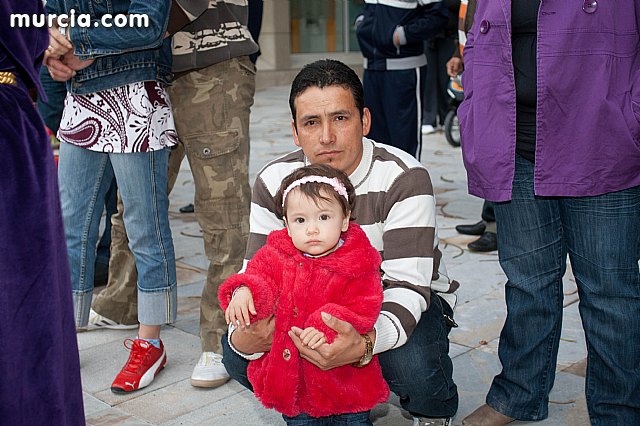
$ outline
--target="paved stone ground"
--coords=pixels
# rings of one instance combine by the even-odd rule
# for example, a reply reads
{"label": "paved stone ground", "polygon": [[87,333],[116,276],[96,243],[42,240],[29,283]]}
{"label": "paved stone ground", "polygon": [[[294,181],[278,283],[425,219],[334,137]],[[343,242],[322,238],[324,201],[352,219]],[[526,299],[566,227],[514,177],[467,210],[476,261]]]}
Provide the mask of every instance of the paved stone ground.
{"label": "paved stone ground", "polygon": [[[189,377],[200,351],[198,333],[199,301],[207,266],[200,230],[193,214],[179,214],[178,208],[192,201],[194,187],[186,160],[171,198],[171,220],[178,265],[179,311],[177,323],[163,328],[162,337],[168,352],[168,365],[149,387],[129,395],[114,395],[108,388],[129,354],[122,345],[123,339],[134,336],[130,331],[95,331],[78,334],[87,425],[279,425],[284,423],[278,413],[263,408],[245,388],[232,381],[218,389],[206,390],[190,387]],[[422,160],[429,169],[437,196],[439,235],[450,276],[461,282],[456,318],[460,327],[452,331],[450,352],[454,362],[454,378],[460,391],[460,408],[454,420],[455,425],[483,402],[493,376],[500,371],[497,349],[499,334],[506,312],[503,299],[505,278],[499,266],[496,253],[480,254],[470,253],[465,246],[475,238],[457,234],[454,225],[479,221],[482,201],[468,195],[460,149],[449,146],[441,132],[425,137]],[[569,272],[565,278],[565,311],[555,384],[551,397],[548,419],[537,424],[544,425],[589,425],[583,392],[584,384],[586,348],[578,311],[576,286]],[[258,170],[270,160],[293,149],[287,87],[274,87],[257,92],[251,120],[251,160],[252,182]],[[410,416],[400,408],[398,400],[393,394],[388,403],[379,405],[373,412],[374,425],[411,425]]]}

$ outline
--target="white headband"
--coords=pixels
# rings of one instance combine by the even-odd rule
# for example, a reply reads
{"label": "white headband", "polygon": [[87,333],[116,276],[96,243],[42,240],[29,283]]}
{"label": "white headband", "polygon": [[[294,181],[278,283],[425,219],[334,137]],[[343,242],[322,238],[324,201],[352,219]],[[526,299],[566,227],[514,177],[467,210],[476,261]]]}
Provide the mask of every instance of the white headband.
{"label": "white headband", "polygon": [[340,195],[344,197],[349,204],[348,194],[346,189],[344,185],[336,178],[330,178],[323,176],[311,175],[313,176],[307,176],[300,179],[296,180],[289,185],[283,192],[282,207],[284,207],[285,201],[287,196],[289,192],[297,187],[307,183],[324,183],[329,185]]}

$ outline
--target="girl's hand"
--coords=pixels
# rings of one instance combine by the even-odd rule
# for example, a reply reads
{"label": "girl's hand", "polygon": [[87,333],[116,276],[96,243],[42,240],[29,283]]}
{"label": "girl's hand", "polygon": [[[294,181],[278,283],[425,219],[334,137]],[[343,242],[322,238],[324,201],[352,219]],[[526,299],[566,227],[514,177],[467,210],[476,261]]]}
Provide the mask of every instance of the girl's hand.
{"label": "girl's hand", "polygon": [[301,340],[303,345],[307,346],[312,349],[314,349],[327,342],[325,334],[312,327],[308,327],[301,332],[300,336],[299,336]]}
{"label": "girl's hand", "polygon": [[227,309],[225,312],[225,319],[227,324],[232,323],[237,327],[242,328],[248,327],[250,324],[250,314],[255,315],[257,314],[254,304],[251,292],[248,287],[242,286],[235,290],[231,300]]}

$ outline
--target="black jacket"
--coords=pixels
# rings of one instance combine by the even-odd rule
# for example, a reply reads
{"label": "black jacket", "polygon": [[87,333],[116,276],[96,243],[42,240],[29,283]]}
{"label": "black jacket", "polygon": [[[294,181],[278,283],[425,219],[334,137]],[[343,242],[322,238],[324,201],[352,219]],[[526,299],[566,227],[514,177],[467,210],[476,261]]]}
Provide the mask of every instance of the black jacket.
{"label": "black jacket", "polygon": [[[367,69],[374,70],[388,70],[387,59],[396,59],[417,57],[423,55],[424,49],[423,41],[432,37],[441,32],[447,24],[449,18],[447,9],[443,2],[438,0],[367,0],[362,13],[356,20],[357,28],[356,32],[362,53],[367,60]],[[394,34],[397,30],[405,36],[401,38],[401,44],[396,47],[393,42]]]}

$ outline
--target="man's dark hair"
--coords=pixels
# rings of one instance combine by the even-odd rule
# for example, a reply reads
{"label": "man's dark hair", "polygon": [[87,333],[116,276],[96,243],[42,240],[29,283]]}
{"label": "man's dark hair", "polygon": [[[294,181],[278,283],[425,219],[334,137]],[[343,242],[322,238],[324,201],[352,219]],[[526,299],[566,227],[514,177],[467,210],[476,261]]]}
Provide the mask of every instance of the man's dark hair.
{"label": "man's dark hair", "polygon": [[294,79],[291,88],[289,103],[295,126],[296,124],[296,112],[294,102],[297,97],[307,89],[311,87],[317,87],[321,89],[330,86],[339,86],[350,91],[353,97],[355,104],[359,111],[361,119],[363,117],[364,103],[364,96],[362,83],[356,73],[349,67],[340,61],[329,59],[324,59],[305,65]]}

